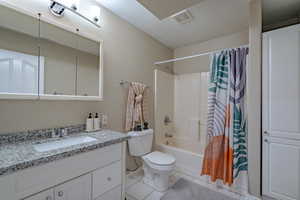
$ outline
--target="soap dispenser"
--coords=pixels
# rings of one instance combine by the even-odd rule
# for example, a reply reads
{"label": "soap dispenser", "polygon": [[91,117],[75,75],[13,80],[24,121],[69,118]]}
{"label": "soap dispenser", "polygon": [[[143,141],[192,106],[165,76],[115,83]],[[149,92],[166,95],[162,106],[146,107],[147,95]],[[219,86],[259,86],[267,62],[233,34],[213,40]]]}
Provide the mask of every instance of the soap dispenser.
{"label": "soap dispenser", "polygon": [[95,112],[95,116],[93,121],[94,125],[94,131],[100,130],[100,119],[97,112],[96,114]]}
{"label": "soap dispenser", "polygon": [[94,128],[93,121],[92,113],[89,113],[89,115],[87,119],[86,120],[86,131],[88,132],[93,131]]}

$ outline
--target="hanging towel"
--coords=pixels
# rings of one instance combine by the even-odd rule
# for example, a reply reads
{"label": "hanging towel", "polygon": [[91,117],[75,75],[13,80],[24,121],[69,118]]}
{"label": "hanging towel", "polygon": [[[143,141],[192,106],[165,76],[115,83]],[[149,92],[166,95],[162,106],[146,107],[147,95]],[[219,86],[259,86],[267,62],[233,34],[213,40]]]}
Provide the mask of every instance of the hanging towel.
{"label": "hanging towel", "polygon": [[134,126],[138,122],[142,124],[146,119],[145,120],[146,112],[146,97],[145,99],[146,91],[146,85],[141,83],[136,82],[132,82],[129,87],[127,103],[126,115],[125,130],[128,131],[133,130]]}

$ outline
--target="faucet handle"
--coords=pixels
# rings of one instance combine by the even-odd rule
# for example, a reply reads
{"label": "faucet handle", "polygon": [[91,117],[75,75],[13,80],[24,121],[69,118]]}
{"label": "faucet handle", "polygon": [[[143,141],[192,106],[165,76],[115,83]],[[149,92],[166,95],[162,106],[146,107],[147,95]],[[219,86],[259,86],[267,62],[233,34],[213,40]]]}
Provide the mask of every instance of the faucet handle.
{"label": "faucet handle", "polygon": [[167,125],[172,122],[169,116],[167,114],[164,119],[164,124]]}
{"label": "faucet handle", "polygon": [[67,130],[66,128],[61,128],[60,133],[60,137],[67,136],[68,135]]}
{"label": "faucet handle", "polygon": [[57,128],[53,128],[51,134],[52,138],[56,138],[61,136],[60,129]]}
{"label": "faucet handle", "polygon": [[165,133],[165,137],[168,138],[172,138],[173,136],[173,134]]}

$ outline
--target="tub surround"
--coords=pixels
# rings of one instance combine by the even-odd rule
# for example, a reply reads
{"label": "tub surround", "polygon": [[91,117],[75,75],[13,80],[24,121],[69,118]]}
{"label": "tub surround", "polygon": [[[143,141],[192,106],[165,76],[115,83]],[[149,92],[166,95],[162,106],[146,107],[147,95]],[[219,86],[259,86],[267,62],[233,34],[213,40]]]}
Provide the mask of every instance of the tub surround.
{"label": "tub surround", "polygon": [[[64,137],[58,138],[51,138],[51,131],[54,129],[46,129],[34,131],[29,131],[25,133],[20,133],[6,134],[0,135],[0,176],[5,175],[24,169],[31,167],[36,166],[72,156],[78,154],[100,148],[110,145],[123,142],[130,138],[130,137],[122,133],[109,130],[104,130],[96,132],[88,133],[84,132],[84,125],[79,125],[75,126],[65,127],[70,131],[69,135]],[[96,141],[69,146],[65,148],[61,148],[50,151],[43,152],[39,152],[35,150],[33,146],[34,144],[45,143],[58,140],[62,140],[73,137],[79,137],[81,136],[88,136],[97,139]]]}

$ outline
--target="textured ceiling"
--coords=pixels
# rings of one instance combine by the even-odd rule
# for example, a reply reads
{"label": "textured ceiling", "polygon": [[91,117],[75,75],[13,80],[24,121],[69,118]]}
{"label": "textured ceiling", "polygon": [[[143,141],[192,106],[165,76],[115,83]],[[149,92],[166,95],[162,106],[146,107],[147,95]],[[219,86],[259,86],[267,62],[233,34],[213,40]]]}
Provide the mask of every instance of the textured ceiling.
{"label": "textured ceiling", "polygon": [[[98,2],[111,11],[143,31],[147,33],[170,48],[175,48],[190,44],[197,42],[203,42],[218,37],[234,33],[243,31],[248,29],[249,3],[248,0],[204,0],[188,9],[191,13],[194,20],[186,24],[179,24],[172,18],[168,18],[160,20],[152,13],[142,5],[135,0],[97,0]],[[170,0],[160,0],[161,1],[165,1],[170,2]],[[177,0],[171,0],[175,4]]]}

